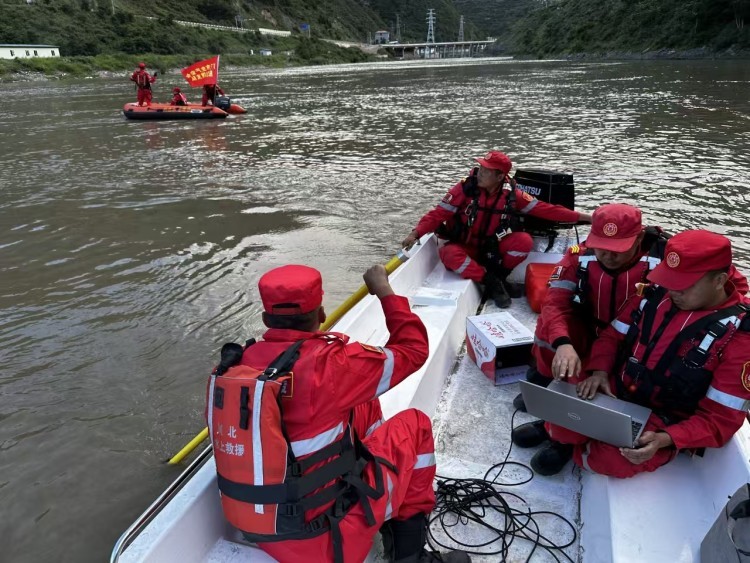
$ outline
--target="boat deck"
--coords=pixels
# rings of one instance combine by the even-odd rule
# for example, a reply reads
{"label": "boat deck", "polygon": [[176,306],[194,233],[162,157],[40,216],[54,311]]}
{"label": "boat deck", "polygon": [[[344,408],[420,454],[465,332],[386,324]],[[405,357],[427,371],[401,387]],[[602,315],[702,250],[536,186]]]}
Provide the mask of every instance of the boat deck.
{"label": "boat deck", "polygon": [[[574,541],[562,551],[534,548],[534,542],[517,538],[512,541],[504,561],[566,561],[592,563],[697,563],[700,542],[728,498],[741,485],[750,481],[750,428],[747,423],[723,449],[709,449],[702,459],[682,455],[656,472],[624,480],[612,479],[579,470],[570,462],[557,477],[534,476],[529,482],[518,486],[504,485],[531,478],[531,471],[518,465],[506,467],[498,478],[509,506],[528,512],[547,512],[534,518],[548,544],[564,545]],[[380,398],[386,418],[405,408],[417,407],[432,417],[435,431],[438,475],[453,478],[482,478],[493,465],[503,462],[511,445],[512,400],[518,393],[517,382],[495,387],[469,358],[460,344],[464,341],[466,317],[476,312],[480,297],[475,285],[447,271],[438,263],[435,240],[426,240],[405,268],[400,268],[390,278],[396,293],[412,297],[420,286],[454,291],[460,296],[452,306],[413,306],[427,327],[430,343],[430,358],[423,368]],[[159,511],[125,549],[118,561],[145,561],[163,563],[194,561],[224,562],[228,561],[271,562],[271,558],[242,540],[238,532],[228,525],[222,515],[215,480],[215,468],[212,456]],[[352,309],[334,328],[360,341],[383,345],[388,336],[378,303],[371,295]],[[452,527],[450,532],[462,543],[476,545],[492,540],[487,531],[474,523]],[[513,299],[512,314],[533,330],[536,317],[524,299]],[[513,447],[508,460],[527,465],[536,449],[525,450]],[[473,555],[473,563],[495,563],[504,559],[500,554]],[[384,562],[378,538],[367,563]],[[431,528],[440,544],[453,545],[436,523]],[[500,550],[501,542],[469,550],[484,553]],[[496,513],[485,519],[494,526],[504,529],[501,516]],[[514,425],[533,420],[528,414],[516,413]],[[574,524],[576,539],[566,522],[549,513],[555,513]],[[564,247],[573,240],[562,237],[557,243]],[[494,304],[488,304],[483,313],[496,311]],[[547,243],[540,241],[542,251]]]}
{"label": "boat deck", "polygon": [[[467,356],[463,355],[457,369],[446,388],[434,419],[438,474],[445,477],[462,478],[482,478],[493,465],[503,462],[510,448],[508,460],[527,466],[536,449],[511,448],[511,420],[516,425],[533,420],[532,416],[519,412],[513,421],[513,399],[519,392],[518,383],[495,386]],[[579,470],[571,463],[559,475],[552,477],[535,477],[532,470],[515,465],[508,466],[500,472],[497,483],[511,483],[532,480],[522,485],[501,487],[505,491],[523,498],[525,503],[510,495],[504,495],[505,500],[513,507],[523,511],[548,511],[557,513],[575,525],[579,520],[581,486]],[[578,561],[578,543],[568,525],[559,519],[551,516],[535,516],[540,534],[555,544],[564,545],[575,539],[574,543],[564,550],[572,561]],[[451,531],[465,543],[481,544],[497,536],[476,525],[470,524]],[[507,561],[526,561],[534,546],[533,542],[517,537],[510,545]],[[513,299],[512,314],[533,330],[536,316],[529,308],[525,299]],[[564,560],[565,556],[558,552],[554,556],[537,547],[532,560],[542,562]],[[472,561],[478,563],[495,563],[501,559],[499,555],[472,556]],[[504,528],[502,515],[491,512],[487,522],[500,529]],[[479,552],[498,551],[502,546],[499,541],[490,546],[471,549]],[[437,523],[432,529],[437,538],[445,537]],[[499,468],[489,475],[493,479],[499,473]],[[492,312],[495,305],[491,305],[483,312]],[[440,542],[450,545],[448,540]]]}

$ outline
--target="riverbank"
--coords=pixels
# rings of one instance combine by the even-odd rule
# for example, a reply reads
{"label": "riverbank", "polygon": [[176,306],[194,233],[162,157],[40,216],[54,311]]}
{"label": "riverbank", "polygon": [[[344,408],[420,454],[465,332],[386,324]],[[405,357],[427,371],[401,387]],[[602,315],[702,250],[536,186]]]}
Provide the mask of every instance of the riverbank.
{"label": "riverbank", "polygon": [[[192,55],[163,55],[147,54],[143,55],[109,54],[90,56],[47,58],[31,58],[6,60],[0,59],[0,82],[48,80],[75,78],[105,77],[130,71],[135,68],[138,62],[146,62],[150,70],[158,70],[160,74],[178,73],[180,69],[190,65],[194,62],[214,55],[217,53],[201,53]],[[281,68],[293,66],[301,66],[369,62],[378,60],[377,56],[367,54],[356,48],[346,48],[314,38],[294,38],[288,40],[286,48],[274,50],[271,55],[249,54],[221,54],[221,70],[228,70],[235,68]]]}
{"label": "riverbank", "polygon": [[600,52],[583,52],[573,53],[565,52],[541,55],[518,53],[512,55],[515,60],[558,60],[581,61],[634,61],[641,60],[645,61],[660,60],[750,60],[750,49],[730,48],[719,51],[709,49],[705,47],[680,50],[665,48],[654,50],[637,51],[633,50],[616,50]]}
{"label": "riverbank", "polygon": [[712,50],[705,47],[681,50],[664,48],[656,50],[632,51],[611,51],[599,53],[581,53],[565,54],[558,57],[544,57],[548,58],[562,58],[568,60],[578,60],[582,61],[593,60],[702,60],[706,59],[725,60],[735,59],[740,60],[750,59],[750,50],[729,48],[721,51]]}

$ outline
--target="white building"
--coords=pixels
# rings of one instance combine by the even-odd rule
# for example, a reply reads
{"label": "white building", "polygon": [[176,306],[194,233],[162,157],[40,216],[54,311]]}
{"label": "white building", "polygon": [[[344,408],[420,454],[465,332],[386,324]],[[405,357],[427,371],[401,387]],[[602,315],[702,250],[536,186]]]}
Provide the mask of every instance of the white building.
{"label": "white building", "polygon": [[373,43],[376,44],[387,44],[390,40],[390,35],[389,31],[384,30],[380,30],[375,32],[375,37]]}
{"label": "white building", "polygon": [[60,56],[59,47],[50,45],[16,44],[0,44],[0,59],[28,58],[41,57],[47,58]]}

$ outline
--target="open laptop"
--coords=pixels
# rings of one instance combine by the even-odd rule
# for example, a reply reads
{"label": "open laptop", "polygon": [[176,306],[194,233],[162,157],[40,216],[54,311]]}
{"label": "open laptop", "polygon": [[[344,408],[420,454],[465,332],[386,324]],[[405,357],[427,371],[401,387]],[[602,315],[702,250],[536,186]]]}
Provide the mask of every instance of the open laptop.
{"label": "open laptop", "polygon": [[546,388],[524,381],[519,381],[520,386],[527,412],[542,419],[614,446],[630,448],[637,447],[637,441],[651,412],[648,408],[608,396],[598,392],[592,400],[581,399],[577,394],[575,385],[560,381],[554,381]]}

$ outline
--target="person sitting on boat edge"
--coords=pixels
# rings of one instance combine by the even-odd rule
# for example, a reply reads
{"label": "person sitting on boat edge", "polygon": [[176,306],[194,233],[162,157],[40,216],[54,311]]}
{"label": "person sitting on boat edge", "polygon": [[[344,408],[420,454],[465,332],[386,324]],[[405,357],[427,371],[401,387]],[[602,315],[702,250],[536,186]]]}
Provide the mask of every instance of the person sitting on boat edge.
{"label": "person sitting on boat edge", "polygon": [[[528,370],[526,380],[547,387],[553,378],[579,377],[582,364],[586,364],[593,340],[614,320],[626,301],[637,292],[639,284],[646,283],[648,273],[662,261],[669,236],[658,227],[643,227],[641,210],[631,205],[616,203],[601,205],[592,214],[592,228],[584,244],[571,247],[552,273],[549,286],[536,327],[532,352],[535,366]],[[546,471],[557,474],[572,456],[573,447],[553,442],[534,454],[530,463],[535,472],[544,475]],[[512,442],[520,447],[535,447],[550,440],[542,420],[521,424],[512,431]],[[748,282],[732,264],[729,271],[730,281],[742,295],[748,292]],[[523,397],[519,394],[514,400],[515,407],[525,412]]]}
{"label": "person sitting on boat edge", "polygon": [[423,216],[401,244],[408,249],[423,235],[433,232],[448,242],[439,249],[439,256],[446,268],[485,286],[485,293],[494,299],[498,307],[507,308],[512,303],[504,280],[514,267],[524,261],[533,246],[532,235],[518,230],[518,215],[527,215],[567,223],[590,222],[590,215],[544,202],[517,188],[514,180],[508,175],[512,167],[511,158],[499,151],[489,151],[484,158],[473,159],[480,165],[470,172],[469,176],[452,187],[435,208]]}
{"label": "person sitting on boat edge", "polygon": [[[467,563],[471,561],[466,553],[454,552],[442,558],[425,550],[427,517],[436,503],[432,484],[435,474],[434,445],[430,418],[417,409],[404,410],[383,423],[377,398],[420,368],[429,355],[426,327],[410,309],[407,299],[393,293],[384,266],[373,266],[363,275],[367,287],[380,301],[390,335],[387,344],[379,348],[352,341],[344,334],[318,331],[324,320],[322,278],[317,269],[293,264],[268,271],[258,282],[263,309],[263,322],[268,328],[262,340],[245,348],[241,363],[261,371],[295,342],[302,342],[293,371],[292,396],[281,399],[283,428],[297,464],[313,464],[299,473],[321,483],[298,503],[290,504],[278,498],[279,505],[294,509],[294,514],[304,514],[304,528],[293,540],[245,535],[252,541],[257,541],[260,548],[278,561],[349,562],[364,561],[380,528],[388,561]],[[320,474],[331,466],[329,449],[339,444],[341,453],[337,460],[351,463],[336,478]]]}
{"label": "person sitting on boat edge", "polygon": [[578,395],[589,400],[599,391],[653,409],[636,448],[618,448],[548,423],[547,428],[552,440],[574,446],[573,459],[577,464],[596,473],[621,478],[655,470],[669,462],[682,450],[695,452],[707,447],[719,448],[728,442],[744,423],[750,401],[750,300],[740,294],[728,280],[728,272],[732,264],[731,242],[725,236],[703,230],[679,232],[666,243],[664,260],[647,275],[654,285],[644,295],[630,298],[618,316],[594,343],[584,370],[589,376],[578,383]]}
{"label": "person sitting on boat edge", "polygon": [[185,95],[181,91],[180,87],[173,87],[173,97],[169,105],[178,106],[184,106],[189,103]]}
{"label": "person sitting on boat edge", "polygon": [[158,73],[156,70],[152,77],[146,70],[146,64],[141,61],[138,65],[138,69],[132,73],[130,80],[136,83],[137,91],[137,102],[139,106],[150,106],[152,101],[152,92],[151,85],[156,81]]}
{"label": "person sitting on boat edge", "polygon": [[217,96],[225,96],[224,91],[220,88],[218,84],[204,84],[202,92],[202,99],[201,106],[207,106],[209,102],[213,105]]}

